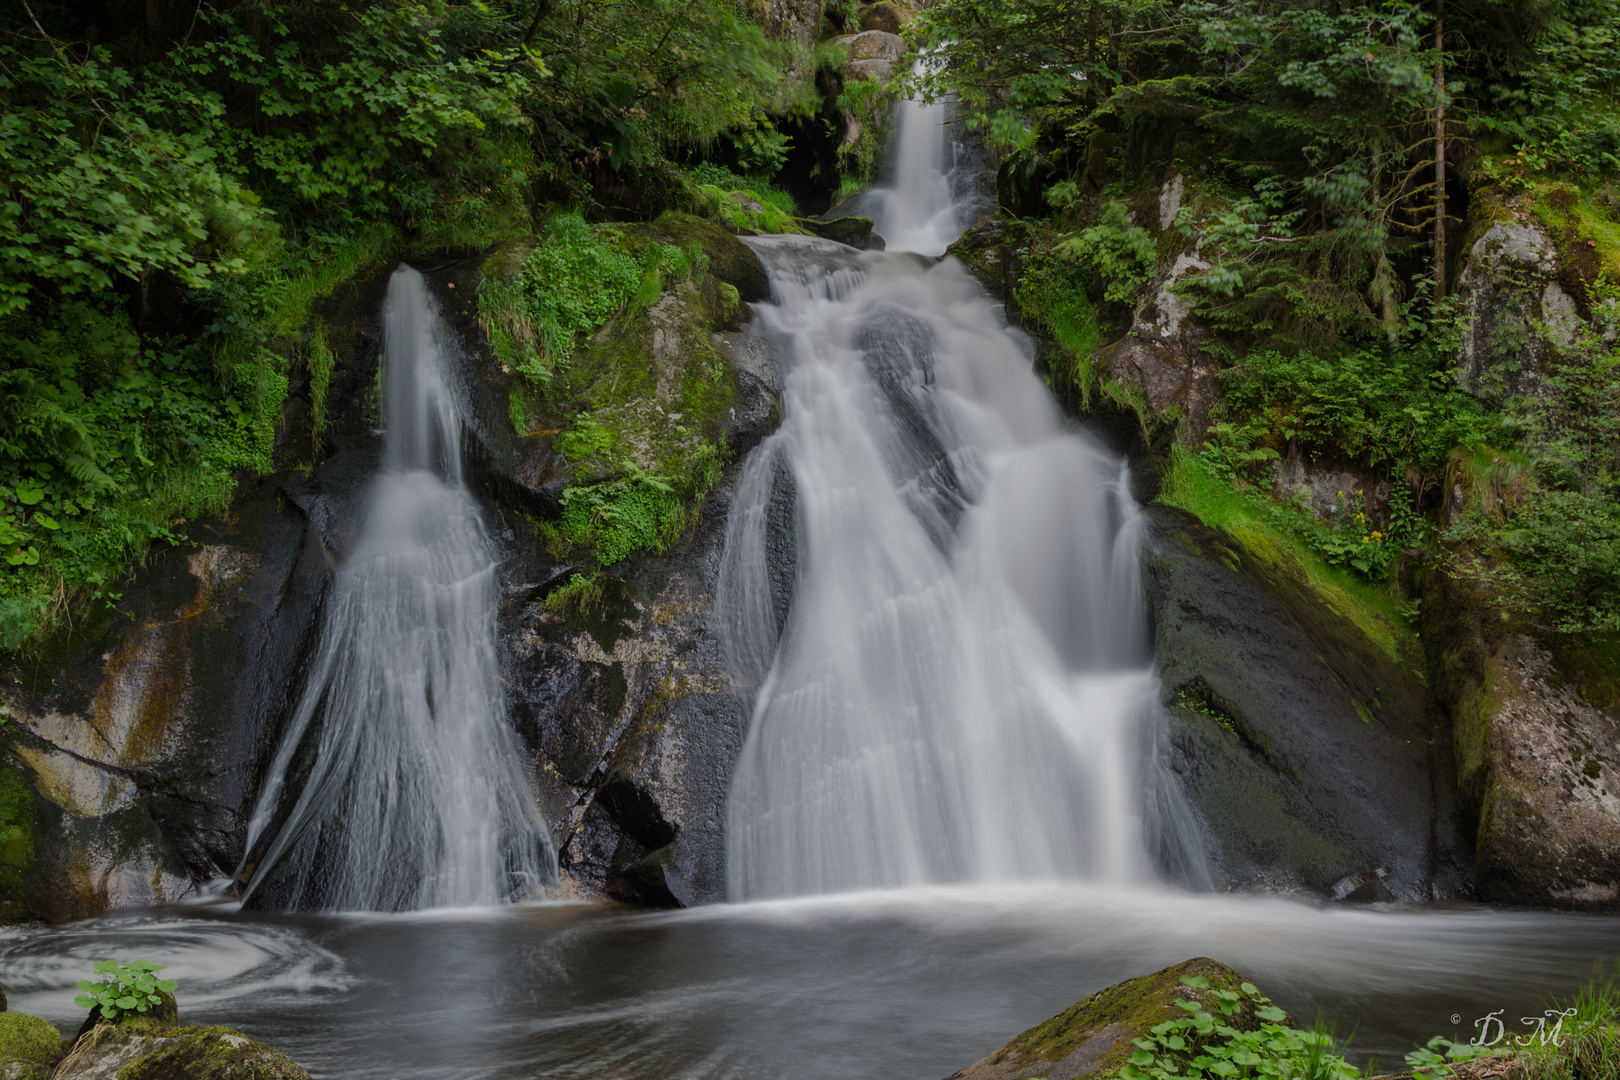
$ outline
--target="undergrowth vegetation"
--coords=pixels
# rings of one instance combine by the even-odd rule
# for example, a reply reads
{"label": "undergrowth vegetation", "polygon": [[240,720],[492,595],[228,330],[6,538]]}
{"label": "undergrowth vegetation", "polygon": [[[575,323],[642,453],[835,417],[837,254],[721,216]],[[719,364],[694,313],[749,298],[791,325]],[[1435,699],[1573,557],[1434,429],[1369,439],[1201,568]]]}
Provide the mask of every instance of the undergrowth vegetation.
{"label": "undergrowth vegetation", "polygon": [[[649,0],[632,6],[573,0],[370,0],[348,5],[128,5],[30,0],[0,10],[0,345],[8,357],[0,378],[0,649],[14,649],[63,627],[84,604],[118,599],[118,582],[154,541],[177,541],[190,517],[224,510],[243,476],[317,461],[335,355],[320,305],[350,280],[411,252],[472,252],[546,225],[524,287],[484,310],[504,360],[542,385],[581,338],[662,277],[680,274],[681,253],[627,248],[599,224],[604,217],[651,217],[672,206],[753,231],[795,231],[793,199],[771,183],[792,145],[776,123],[820,108],[803,46],[767,36],[741,0]],[[288,387],[308,385],[308,440],[287,441],[282,418]]]}
{"label": "undergrowth vegetation", "polygon": [[[1344,1057],[1347,1045],[1335,1039],[1320,1021],[1310,1030],[1295,1028],[1286,1013],[1249,982],[1235,990],[1213,989],[1202,976],[1184,976],[1181,983],[1214,999],[1214,1012],[1190,995],[1175,1002],[1184,1015],[1160,1022],[1134,1041],[1136,1049],[1117,1073],[1121,1080],[1352,1080],[1363,1074]],[[1492,1058],[1487,1074],[1514,1080],[1617,1080],[1620,1076],[1620,993],[1613,983],[1591,983],[1567,1001],[1546,1010],[1542,1024],[1526,1035],[1508,1035],[1505,1028],[1466,1042],[1438,1036],[1406,1055],[1405,1063],[1415,1080],[1446,1080],[1464,1073],[1480,1076],[1479,1059]]]}
{"label": "undergrowth vegetation", "polygon": [[[1003,213],[1022,220],[1017,310],[1057,346],[1053,385],[1089,405],[1098,391],[1133,407],[1146,424],[1175,424],[1193,453],[1176,468],[1199,468],[1234,489],[1279,542],[1377,589],[1395,587],[1403,566],[1435,566],[1488,583],[1502,611],[1552,634],[1607,632],[1620,627],[1617,462],[1620,416],[1620,107],[1620,5],[1613,0],[1411,2],[1268,5],[1246,0],[1175,3],[944,0],[927,8],[908,32],[943,58],[920,77],[932,92],[956,94],[960,116],[1005,155],[997,185]],[[1524,275],[1466,298],[1457,288],[1469,251],[1493,225],[1535,226],[1546,236],[1561,295]],[[1144,339],[1140,369],[1162,389],[1201,366],[1218,373],[1218,390],[1192,412],[1184,399],[1151,416],[1109,378],[1103,352]],[[1509,490],[1475,489],[1469,463],[1484,456],[1523,462]],[[1303,507],[1297,497],[1313,471],[1361,476],[1329,506],[1317,490]]]}

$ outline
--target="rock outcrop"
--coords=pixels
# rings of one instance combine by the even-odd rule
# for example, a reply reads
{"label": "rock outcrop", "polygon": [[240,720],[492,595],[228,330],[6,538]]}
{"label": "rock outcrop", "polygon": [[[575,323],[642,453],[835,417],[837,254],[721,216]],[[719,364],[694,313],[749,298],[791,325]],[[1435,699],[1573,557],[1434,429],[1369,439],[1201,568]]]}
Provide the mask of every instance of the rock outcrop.
{"label": "rock outcrop", "polygon": [[1423,602],[1431,681],[1449,710],[1462,807],[1477,850],[1475,889],[1481,899],[1498,902],[1594,911],[1620,911],[1620,651],[1612,641],[1544,639],[1503,618],[1482,584],[1436,572]]}
{"label": "rock outcrop", "polygon": [[1340,900],[1427,900],[1466,893],[1468,860],[1449,784],[1449,749],[1444,727],[1437,727],[1416,655],[1395,657],[1279,561],[1268,561],[1248,545],[1172,507],[1156,505],[1145,510],[1152,525],[1146,567],[1156,633],[1155,655],[1170,716],[1166,757],[1207,830],[1216,888],[1311,895]]}
{"label": "rock outcrop", "polygon": [[[322,308],[336,353],[320,436],[289,422],[281,455],[290,468],[246,483],[226,515],[193,523],[183,544],[159,551],[123,590],[117,612],[100,612],[40,657],[14,661],[0,696],[14,720],[14,764],[0,776],[0,810],[31,842],[23,915],[62,920],[177,900],[236,870],[259,780],[299,694],[333,574],[359,535],[362,499],[381,462],[376,390],[381,341],[380,309],[390,267],[380,266]],[[568,891],[668,904],[722,899],[720,809],[744,719],[724,682],[704,623],[723,534],[725,474],[683,538],[664,556],[633,561],[610,582],[600,611],[554,615],[542,600],[580,568],[551,550],[542,529],[575,469],[550,446],[554,431],[518,431],[522,380],[486,354],[475,307],[483,260],[473,259],[430,270],[433,291],[463,346],[471,428],[464,448],[466,473],[485,499],[487,524],[502,553],[500,632],[512,677],[508,703],[532,760],[537,790],[554,826]],[[772,373],[752,360],[735,328],[749,301],[767,295],[765,273],[750,249],[713,224],[673,214],[644,237],[705,254],[702,280],[674,282],[651,308],[619,323],[602,348],[625,348],[624,363],[655,378],[641,427],[670,443],[691,438],[675,400],[695,370],[719,407],[712,436],[740,456],[776,423]],[[496,251],[493,273],[527,254],[521,243]],[[654,457],[668,447],[654,439],[641,449]]]}
{"label": "rock outcrop", "polygon": [[141,1019],[118,1024],[102,1023],[80,1037],[51,1074],[52,1080],[309,1080],[309,1072],[280,1052],[237,1031],[220,1026],[184,1026]]}
{"label": "rock outcrop", "polygon": [[1139,388],[1149,412],[1156,417],[1177,416],[1191,445],[1200,445],[1209,427],[1211,412],[1222,399],[1218,379],[1219,363],[1203,350],[1209,332],[1192,317],[1194,302],[1176,289],[1187,276],[1210,266],[1201,255],[1196,237],[1183,243],[1174,230],[1182,205],[1185,180],[1177,172],[1160,187],[1155,219],[1151,223],[1160,238],[1160,251],[1170,248],[1133,311],[1129,329],[1122,339],[1102,350],[1099,358],[1107,376],[1128,387]]}
{"label": "rock outcrop", "polygon": [[[1073,1080],[1114,1076],[1136,1048],[1133,1042],[1159,1023],[1187,1015],[1177,1002],[1197,1000],[1213,1013],[1218,1009],[1214,991],[1236,991],[1247,980],[1233,969],[1208,958],[1197,958],[1102,989],[1040,1024],[1030,1028],[984,1058],[950,1076],[945,1080]],[[1182,984],[1186,977],[1203,977],[1209,989],[1199,989]]]}
{"label": "rock outcrop", "polygon": [[262,758],[272,749],[281,717],[296,696],[300,663],[318,625],[325,584],[357,532],[359,502],[377,464],[375,381],[384,275],[359,283],[327,303],[338,358],[325,401],[328,424],[315,442],[319,464],[298,464],[312,445],[307,402],[293,394],[287,412],[307,420],[286,426],[278,452],[288,469],[244,484],[227,515],[195,522],[181,545],[158,549],[123,592],[116,610],[95,610],[37,657],[14,658],[1,695],[16,723],[12,747],[27,780],[35,852],[28,893],[33,913],[54,920],[84,917],[117,908],[174,902],[202,882],[233,870]]}
{"label": "rock outcrop", "polygon": [[1458,295],[1466,316],[1459,347],[1458,376],[1466,391],[1496,403],[1518,394],[1535,393],[1551,349],[1571,344],[1582,325],[1576,302],[1560,282],[1560,260],[1552,241],[1537,221],[1528,217],[1507,216],[1493,224],[1471,245],[1458,285]]}

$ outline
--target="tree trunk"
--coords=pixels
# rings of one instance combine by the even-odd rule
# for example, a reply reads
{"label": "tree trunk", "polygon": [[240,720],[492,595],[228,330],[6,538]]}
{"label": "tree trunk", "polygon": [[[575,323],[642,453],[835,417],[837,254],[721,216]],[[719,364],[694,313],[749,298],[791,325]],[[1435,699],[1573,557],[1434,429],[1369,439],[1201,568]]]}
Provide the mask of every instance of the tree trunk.
{"label": "tree trunk", "polygon": [[1443,50],[1443,0],[1436,0],[1436,19],[1435,42],[1436,55],[1435,76],[1436,103],[1435,118],[1435,186],[1434,259],[1435,299],[1437,305],[1446,296],[1446,240],[1445,231],[1446,209],[1446,151],[1444,121],[1445,112]]}

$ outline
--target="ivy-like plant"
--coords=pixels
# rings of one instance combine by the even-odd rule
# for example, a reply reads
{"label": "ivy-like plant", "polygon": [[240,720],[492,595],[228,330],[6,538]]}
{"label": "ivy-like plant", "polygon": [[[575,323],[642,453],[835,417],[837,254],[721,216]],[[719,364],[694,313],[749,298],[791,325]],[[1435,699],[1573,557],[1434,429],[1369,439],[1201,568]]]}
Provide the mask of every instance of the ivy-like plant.
{"label": "ivy-like plant", "polygon": [[[1239,990],[1213,990],[1203,976],[1185,976],[1181,983],[1215,998],[1218,1013],[1211,1013],[1201,1001],[1192,998],[1175,1002],[1187,1015],[1155,1025],[1146,1036],[1133,1041],[1138,1048],[1119,1072],[1121,1080],[1253,1080],[1353,1080],[1361,1074],[1333,1051],[1333,1038],[1320,1027],[1308,1032],[1286,1026],[1287,1015],[1249,982],[1242,983]],[[1236,1026],[1245,1010],[1260,1023],[1252,1030],[1241,1030]]]}
{"label": "ivy-like plant", "polygon": [[144,1013],[161,1002],[163,993],[173,993],[177,985],[174,980],[156,978],[154,974],[167,966],[137,959],[133,962],[103,961],[94,964],[96,974],[101,977],[98,981],[82,980],[77,983],[80,992],[74,1000],[80,1008],[99,1009],[103,1018],[114,1021],[129,1013]]}

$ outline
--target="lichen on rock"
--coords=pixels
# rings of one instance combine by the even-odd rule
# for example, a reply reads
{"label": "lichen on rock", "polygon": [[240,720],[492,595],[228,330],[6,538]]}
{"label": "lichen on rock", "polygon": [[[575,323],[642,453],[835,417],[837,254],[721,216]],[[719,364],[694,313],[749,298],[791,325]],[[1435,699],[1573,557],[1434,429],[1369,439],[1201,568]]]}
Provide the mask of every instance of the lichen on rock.
{"label": "lichen on rock", "polygon": [[284,1054],[237,1031],[221,1026],[176,1026],[140,1018],[119,1025],[99,1024],[79,1039],[58,1066],[52,1080],[309,1080],[309,1073]]}

